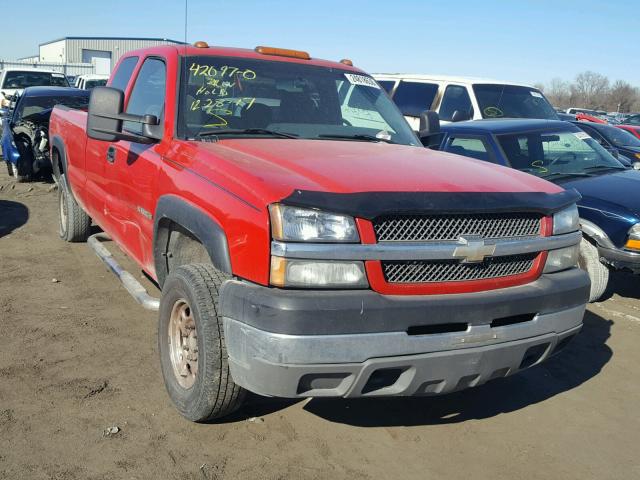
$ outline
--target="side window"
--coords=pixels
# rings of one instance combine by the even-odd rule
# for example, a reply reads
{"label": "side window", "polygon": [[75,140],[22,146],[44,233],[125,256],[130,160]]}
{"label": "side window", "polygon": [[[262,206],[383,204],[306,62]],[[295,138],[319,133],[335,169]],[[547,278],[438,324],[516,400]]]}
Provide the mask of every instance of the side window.
{"label": "side window", "polygon": [[111,82],[109,86],[119,89],[124,91],[126,88],[136,66],[138,61],[138,57],[129,57],[122,60],[122,61],[117,69],[113,74]]}
{"label": "side window", "polygon": [[[147,58],[142,66],[136,80],[127,105],[126,113],[137,115],[155,115],[160,120],[162,120],[164,111],[165,101],[166,67],[164,61],[154,58]],[[141,134],[142,129],[142,125],[134,122],[124,122],[123,129],[133,133]]]}
{"label": "side window", "polygon": [[409,116],[419,117],[422,112],[431,108],[439,87],[438,84],[401,81],[393,97],[394,101],[404,115]]}
{"label": "side window", "polygon": [[377,82],[387,93],[391,93],[391,91],[395,85],[395,81],[391,80],[381,80]]}
{"label": "side window", "polygon": [[440,106],[439,113],[440,119],[446,121],[452,121],[453,115],[456,110],[466,114],[471,118],[473,117],[473,110],[470,98],[466,86],[450,85],[446,89]]}
{"label": "side window", "polygon": [[446,150],[448,152],[460,155],[474,158],[485,161],[490,161],[490,157],[488,152],[488,148],[483,140],[478,138],[453,137],[448,143]]}

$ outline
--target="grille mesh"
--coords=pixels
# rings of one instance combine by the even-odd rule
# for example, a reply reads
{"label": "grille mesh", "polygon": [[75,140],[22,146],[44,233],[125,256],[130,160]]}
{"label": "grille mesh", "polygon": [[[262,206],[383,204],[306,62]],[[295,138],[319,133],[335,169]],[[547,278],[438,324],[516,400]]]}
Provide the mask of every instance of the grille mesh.
{"label": "grille mesh", "polygon": [[532,269],[537,253],[529,254],[487,258],[481,263],[463,263],[456,260],[430,261],[383,261],[382,265],[385,278],[390,283],[416,283],[449,282],[489,279],[510,276],[526,273]]}
{"label": "grille mesh", "polygon": [[541,215],[525,213],[521,214],[472,214],[421,216],[392,216],[380,217],[374,221],[374,229],[378,241],[438,241],[457,240],[461,236],[476,236],[486,239],[508,238],[536,236],[540,234],[541,222]]}

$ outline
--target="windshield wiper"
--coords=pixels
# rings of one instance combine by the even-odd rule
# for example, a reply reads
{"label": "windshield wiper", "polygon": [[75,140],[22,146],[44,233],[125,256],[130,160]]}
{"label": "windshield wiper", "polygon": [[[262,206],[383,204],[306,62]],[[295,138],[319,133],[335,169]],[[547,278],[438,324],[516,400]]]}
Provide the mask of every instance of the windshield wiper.
{"label": "windshield wiper", "polygon": [[613,166],[601,165],[597,165],[595,166],[587,167],[582,170],[587,171],[593,172],[595,171],[616,170],[626,170],[626,168],[625,167]]}
{"label": "windshield wiper", "polygon": [[360,141],[366,141],[383,142],[393,144],[397,143],[390,139],[384,138],[380,138],[372,135],[364,134],[345,135],[341,134],[319,134],[317,138],[340,139]]}
{"label": "windshield wiper", "polygon": [[566,177],[590,177],[594,175],[582,172],[556,172],[546,175],[542,175],[541,178],[548,180],[555,180]]}
{"label": "windshield wiper", "polygon": [[198,138],[204,138],[212,136],[231,135],[241,135],[245,134],[252,135],[267,135],[277,137],[294,139],[300,137],[295,134],[260,128],[248,128],[246,129],[218,129],[200,132],[195,136]]}

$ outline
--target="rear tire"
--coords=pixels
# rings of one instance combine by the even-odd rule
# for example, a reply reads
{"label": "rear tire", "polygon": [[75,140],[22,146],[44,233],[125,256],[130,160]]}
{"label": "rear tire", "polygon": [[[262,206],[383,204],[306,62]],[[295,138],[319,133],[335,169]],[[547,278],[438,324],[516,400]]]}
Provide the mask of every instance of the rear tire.
{"label": "rear tire", "polygon": [[89,237],[91,225],[91,219],[77,203],[67,186],[65,176],[61,175],[59,179],[58,192],[59,228],[59,234],[60,238],[68,242],[85,242]]}
{"label": "rear tire", "polygon": [[587,272],[591,281],[591,286],[589,302],[594,302],[599,300],[604,294],[607,287],[609,276],[609,268],[600,261],[599,254],[596,246],[591,243],[588,239],[584,238],[580,242],[579,267]]}
{"label": "rear tire", "polygon": [[237,410],[242,405],[247,391],[234,383],[230,373],[222,321],[218,305],[218,289],[229,277],[208,264],[191,264],[178,267],[169,274],[164,284],[159,309],[158,342],[162,373],[168,394],[176,408],[184,417],[196,422],[205,422],[226,416]]}

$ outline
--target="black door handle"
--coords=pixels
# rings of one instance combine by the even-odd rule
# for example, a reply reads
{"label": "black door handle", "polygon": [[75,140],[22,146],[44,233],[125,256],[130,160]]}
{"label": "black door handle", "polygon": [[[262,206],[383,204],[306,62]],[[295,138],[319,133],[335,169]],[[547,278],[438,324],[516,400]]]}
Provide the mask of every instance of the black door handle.
{"label": "black door handle", "polygon": [[116,155],[116,150],[114,146],[112,145],[113,146],[109,146],[106,156],[107,162],[111,163],[112,165],[115,161]]}

